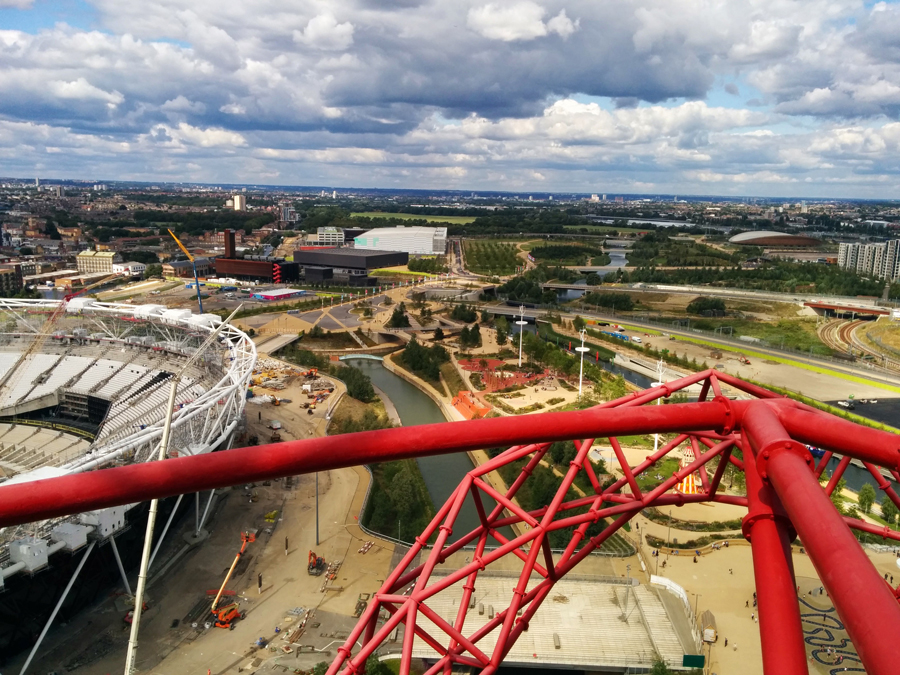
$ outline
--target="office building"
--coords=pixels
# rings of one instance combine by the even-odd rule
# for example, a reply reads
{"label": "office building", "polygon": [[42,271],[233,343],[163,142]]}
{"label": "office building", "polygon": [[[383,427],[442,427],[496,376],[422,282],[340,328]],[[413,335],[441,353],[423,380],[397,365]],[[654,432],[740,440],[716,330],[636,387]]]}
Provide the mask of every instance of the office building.
{"label": "office building", "polygon": [[84,274],[89,274],[103,272],[109,274],[114,274],[113,267],[114,264],[123,262],[122,256],[118,252],[87,250],[79,253],[76,258],[76,263],[78,272]]}
{"label": "office building", "polygon": [[418,226],[399,226],[371,230],[355,238],[355,248],[364,250],[393,251],[404,252],[411,255],[442,255],[446,253],[447,239],[447,229]]}

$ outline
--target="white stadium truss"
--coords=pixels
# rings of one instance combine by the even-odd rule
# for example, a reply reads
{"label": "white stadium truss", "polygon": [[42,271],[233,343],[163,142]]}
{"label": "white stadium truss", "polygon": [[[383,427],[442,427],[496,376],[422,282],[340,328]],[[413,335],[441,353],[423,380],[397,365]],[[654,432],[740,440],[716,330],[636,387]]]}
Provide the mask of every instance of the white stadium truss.
{"label": "white stadium truss", "polygon": [[[79,390],[83,394],[100,395],[110,402],[109,411],[92,440],[71,443],[71,448],[45,460],[32,457],[25,469],[10,472],[7,465],[6,479],[16,481],[90,470],[115,463],[143,462],[154,455],[162,434],[172,373],[177,373],[222,320],[214,314],[195,315],[186,309],[170,309],[162,305],[139,305],[101,302],[86,298],[74,298],[36,355],[20,358],[39,336],[48,315],[59,306],[59,299],[0,299],[0,378],[14,368],[0,394],[0,415],[7,424],[28,424],[17,417],[9,418],[11,410],[40,405],[43,397]],[[227,446],[242,419],[246,395],[257,357],[255,345],[245,333],[228,325],[179,382],[170,445],[172,455],[200,454]],[[32,526],[32,532],[40,537],[50,522]],[[65,433],[63,423],[49,426],[59,437]],[[18,532],[0,532],[0,541],[10,541]],[[107,383],[116,378],[119,388],[114,392]],[[6,556],[0,550],[0,566]],[[0,471],[0,490],[5,479]],[[0,455],[4,446],[0,437]]]}

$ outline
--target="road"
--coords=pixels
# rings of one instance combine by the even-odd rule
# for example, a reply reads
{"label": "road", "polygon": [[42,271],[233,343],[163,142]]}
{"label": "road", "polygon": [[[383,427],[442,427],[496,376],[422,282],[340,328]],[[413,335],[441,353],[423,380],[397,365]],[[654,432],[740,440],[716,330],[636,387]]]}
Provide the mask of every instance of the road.
{"label": "road", "polygon": [[[864,369],[807,356],[801,356],[783,352],[759,345],[732,340],[727,340],[705,334],[698,334],[689,330],[666,327],[665,332],[671,335],[694,339],[701,339],[705,342],[719,346],[727,350],[741,349],[748,350],[775,357],[814,365],[821,368],[874,381],[891,386],[900,386],[900,378],[879,370]],[[659,332],[661,327],[657,324],[652,324],[625,318],[591,312],[578,312],[578,316],[616,323],[622,323]],[[482,304],[476,304],[480,309],[488,308],[492,313],[508,316],[519,316],[519,310],[513,307]],[[534,319],[551,313],[557,315],[560,311],[529,308],[525,309],[525,318]],[[561,314],[565,318],[574,318],[574,313]]]}

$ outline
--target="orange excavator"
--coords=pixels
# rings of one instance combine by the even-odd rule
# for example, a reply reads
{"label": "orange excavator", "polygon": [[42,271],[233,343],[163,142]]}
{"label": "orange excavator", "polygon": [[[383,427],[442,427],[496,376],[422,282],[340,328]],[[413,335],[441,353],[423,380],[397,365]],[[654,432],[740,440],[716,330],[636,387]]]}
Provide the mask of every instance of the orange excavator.
{"label": "orange excavator", "polygon": [[226,605],[219,607],[219,602],[225,590],[225,588],[249,543],[255,542],[255,533],[249,532],[241,533],[242,545],[240,550],[237,554],[212,604],[211,613],[215,620],[215,626],[221,628],[233,629],[235,620],[244,618],[244,613],[240,611],[238,602],[230,602]]}
{"label": "orange excavator", "polygon": [[315,576],[320,576],[325,569],[326,565],[324,558],[316,555],[314,551],[310,550],[308,558],[308,574]]}

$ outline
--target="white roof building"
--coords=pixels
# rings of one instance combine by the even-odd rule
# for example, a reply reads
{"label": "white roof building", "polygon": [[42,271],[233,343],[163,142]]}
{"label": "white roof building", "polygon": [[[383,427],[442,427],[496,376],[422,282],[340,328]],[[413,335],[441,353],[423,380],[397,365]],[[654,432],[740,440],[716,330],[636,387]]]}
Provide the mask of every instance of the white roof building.
{"label": "white roof building", "polygon": [[366,250],[394,251],[405,252],[412,255],[442,255],[446,253],[447,239],[447,229],[418,226],[399,226],[371,230],[362,235],[355,238],[355,248]]}

